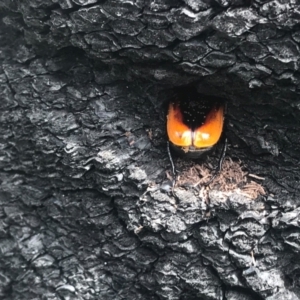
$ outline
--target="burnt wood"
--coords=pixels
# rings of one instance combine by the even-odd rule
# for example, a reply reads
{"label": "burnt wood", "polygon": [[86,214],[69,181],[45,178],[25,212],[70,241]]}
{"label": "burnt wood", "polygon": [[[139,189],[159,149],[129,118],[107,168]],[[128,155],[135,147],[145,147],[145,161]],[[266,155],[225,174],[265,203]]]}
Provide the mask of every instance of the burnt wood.
{"label": "burnt wood", "polygon": [[[299,4],[286,1],[253,1],[135,0],[131,1],[103,0],[1,0],[0,5],[0,185],[0,299],[110,299],[251,300],[300,299],[300,242],[299,157],[300,153],[299,48]],[[226,134],[228,141],[227,157],[240,164],[250,180],[266,192],[252,199],[237,191],[223,192],[216,186],[208,190],[196,189],[189,185],[177,186],[172,194],[167,190],[170,168],[166,146],[164,106],[172,96],[176,87],[192,84],[202,94],[228,99]],[[196,163],[178,159],[182,172]],[[212,165],[218,160],[218,155],[213,153],[206,162]]]}

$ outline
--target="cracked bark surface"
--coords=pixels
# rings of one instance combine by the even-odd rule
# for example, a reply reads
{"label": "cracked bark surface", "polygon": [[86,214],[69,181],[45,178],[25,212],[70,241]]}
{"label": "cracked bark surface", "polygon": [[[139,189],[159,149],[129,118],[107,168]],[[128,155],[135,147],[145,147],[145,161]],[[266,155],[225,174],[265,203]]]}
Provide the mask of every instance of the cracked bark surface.
{"label": "cracked bark surface", "polygon": [[[299,40],[299,3],[283,1],[196,1],[190,0],[120,1],[74,0],[20,1],[2,0],[0,4],[1,21],[0,28],[0,131],[0,298],[5,299],[202,299],[251,300],[300,299],[300,273],[299,252],[300,248],[299,163]],[[216,187],[202,193],[188,186],[174,188],[175,198],[164,189],[170,167],[166,147],[164,102],[168,100],[174,87],[193,83],[200,93],[228,98],[228,107],[226,135],[229,141],[227,156],[241,165],[267,193],[252,200],[237,189],[229,192],[221,191]],[[213,153],[204,163],[215,163],[218,155]],[[197,163],[175,160],[187,168]]]}

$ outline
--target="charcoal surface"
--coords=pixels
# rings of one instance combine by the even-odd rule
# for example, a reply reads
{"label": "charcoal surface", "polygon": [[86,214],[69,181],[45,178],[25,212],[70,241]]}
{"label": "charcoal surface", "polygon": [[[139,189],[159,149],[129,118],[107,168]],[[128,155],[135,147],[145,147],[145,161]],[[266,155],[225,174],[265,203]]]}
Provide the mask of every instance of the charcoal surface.
{"label": "charcoal surface", "polygon": [[[1,0],[0,5],[0,277],[0,298],[6,300],[55,299],[232,300],[300,300],[300,206],[299,201],[300,183],[299,159],[300,151],[299,50],[300,34],[298,22],[300,11],[297,2],[277,1],[219,0],[215,1],[173,0],[44,0]],[[227,98],[226,134],[228,141],[227,157],[240,166],[262,192],[253,200],[238,188],[224,192],[216,186],[210,189],[190,186],[176,186],[172,194],[170,187],[171,168],[166,147],[165,120],[165,104],[174,93],[174,87],[192,85],[201,93]],[[187,170],[193,164],[205,164],[208,168],[216,164],[220,150],[220,144],[205,161],[191,163],[175,157],[175,163]]]}

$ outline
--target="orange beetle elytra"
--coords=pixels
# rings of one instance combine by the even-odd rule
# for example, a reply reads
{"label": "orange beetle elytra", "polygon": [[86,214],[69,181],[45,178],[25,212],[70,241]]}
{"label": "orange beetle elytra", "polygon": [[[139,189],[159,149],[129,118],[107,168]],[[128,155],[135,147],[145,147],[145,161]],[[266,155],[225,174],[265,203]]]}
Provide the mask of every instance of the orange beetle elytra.
{"label": "orange beetle elytra", "polygon": [[219,141],[223,130],[225,104],[223,100],[219,98],[210,96],[204,96],[193,92],[192,95],[178,95],[185,98],[178,98],[170,102],[167,117],[167,130],[168,138],[172,146],[178,149],[183,153],[189,154],[194,153],[196,157],[209,150]]}

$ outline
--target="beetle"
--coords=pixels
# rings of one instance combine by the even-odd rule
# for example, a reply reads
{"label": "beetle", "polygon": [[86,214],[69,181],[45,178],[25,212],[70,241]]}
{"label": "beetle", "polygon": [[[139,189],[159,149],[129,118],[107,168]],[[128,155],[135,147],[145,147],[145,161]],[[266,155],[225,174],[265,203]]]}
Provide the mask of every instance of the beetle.
{"label": "beetle", "polygon": [[[223,132],[226,103],[224,99],[219,97],[203,95],[198,93],[194,87],[187,89],[180,89],[175,97],[169,103],[167,115],[167,122],[166,126],[168,139],[168,152],[174,177],[176,182],[176,172],[171,153],[170,146],[178,153],[182,156],[193,159],[197,159],[214,148],[221,138]],[[224,159],[227,145],[227,140],[225,139],[223,150],[219,160],[219,163],[215,173],[207,185],[212,182],[220,170]]]}

